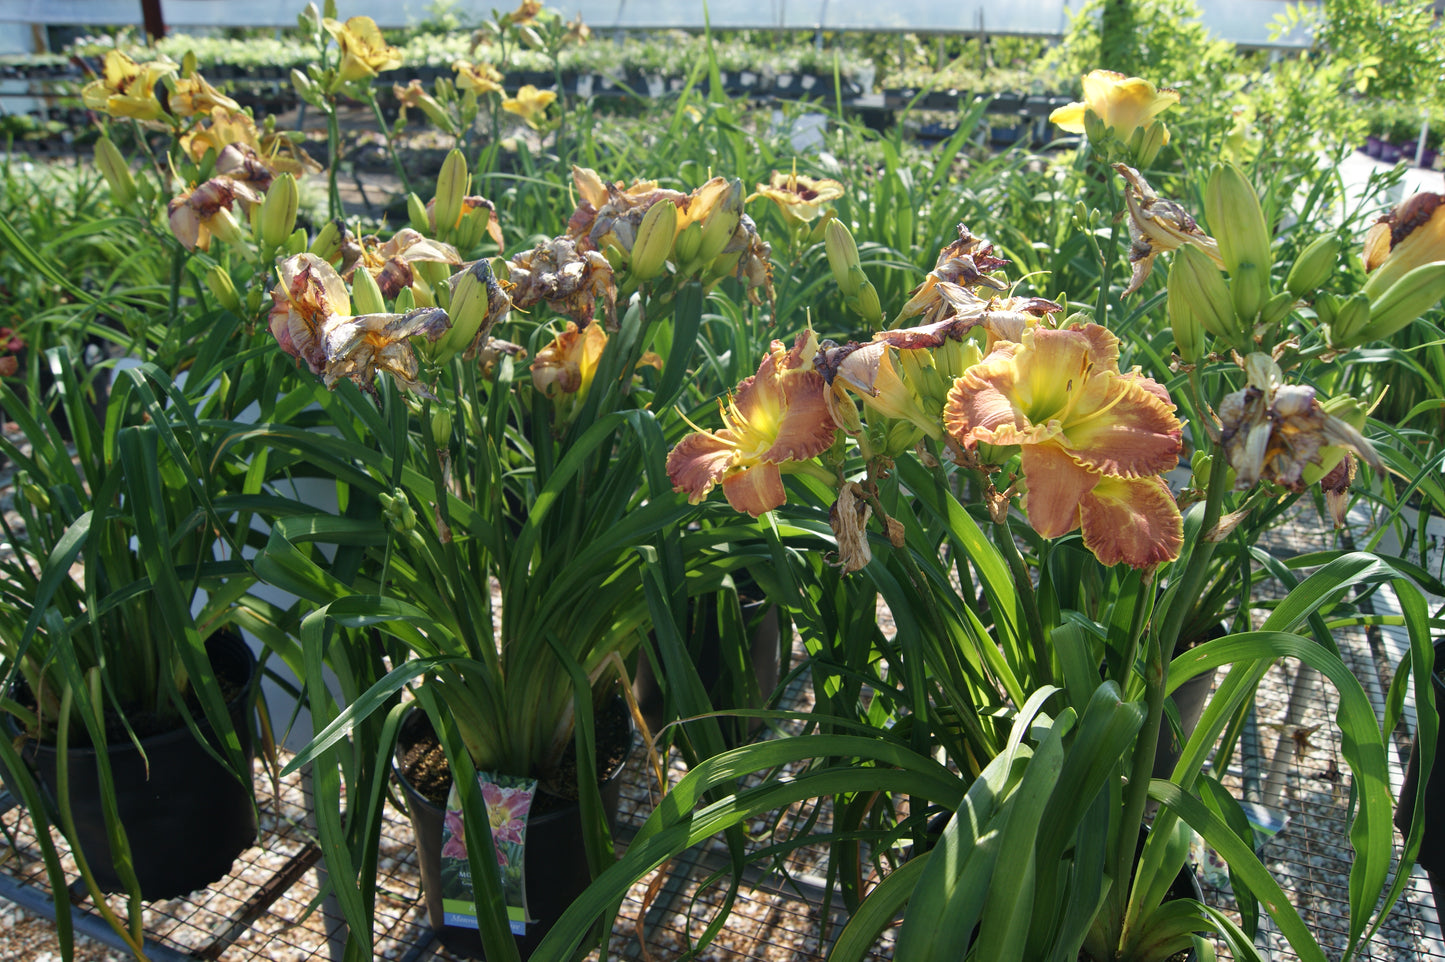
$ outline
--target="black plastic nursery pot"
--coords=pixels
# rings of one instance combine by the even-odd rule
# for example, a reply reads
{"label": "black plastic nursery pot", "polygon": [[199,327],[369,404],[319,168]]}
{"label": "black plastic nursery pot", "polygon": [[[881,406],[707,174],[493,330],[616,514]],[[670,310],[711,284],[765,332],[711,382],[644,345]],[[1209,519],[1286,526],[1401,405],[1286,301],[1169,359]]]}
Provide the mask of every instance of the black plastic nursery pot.
{"label": "black plastic nursery pot", "polygon": [[[533,921],[524,935],[515,936],[520,957],[526,961],[569,906],[584,892],[591,880],[579,803],[548,794],[539,788],[537,810],[528,818],[524,859],[528,910]],[[486,958],[478,930],[446,923],[441,890],[444,808],[419,793],[403,772],[402,761],[409,750],[420,741],[435,738],[429,721],[423,712],[414,709],[403,722],[393,768],[406,800],[416,839],[422,890],[429,921],[443,946],[452,954],[475,959]],[[637,738],[629,723],[625,755],[599,785],[610,832],[615,831],[625,759],[631,752]]]}
{"label": "black plastic nursery pot", "polygon": [[[244,784],[184,727],[141,739],[144,757],[130,741],[106,746],[119,816],[125,830],[142,896],[146,900],[170,899],[200,889],[227,875],[237,856],[255,841],[257,830],[254,790],[248,776]],[[121,892],[126,889],[114,866],[105,824],[95,747],[87,746],[67,750],[71,810],[79,844],[102,891]],[[237,732],[249,769],[254,756],[253,695],[258,674],[256,658],[243,639],[235,635],[217,635],[206,644],[212,667],[236,692],[227,705],[232,728]],[[54,745],[28,743],[22,753],[50,798],[56,796],[57,751]],[[219,754],[222,750],[208,721],[198,714],[197,725]]]}

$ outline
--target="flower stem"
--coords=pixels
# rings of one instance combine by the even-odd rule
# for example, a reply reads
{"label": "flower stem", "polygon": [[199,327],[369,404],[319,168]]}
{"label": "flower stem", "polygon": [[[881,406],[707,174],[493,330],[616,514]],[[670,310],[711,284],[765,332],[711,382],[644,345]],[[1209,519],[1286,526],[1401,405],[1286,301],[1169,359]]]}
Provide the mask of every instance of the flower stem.
{"label": "flower stem", "polygon": [[411,193],[411,187],[409,179],[396,147],[396,138],[386,122],[374,93],[368,85],[366,99],[371,108],[379,128],[382,132],[386,142],[388,150],[401,184],[403,193]]}
{"label": "flower stem", "polygon": [[340,159],[340,131],[334,98],[327,97],[326,105],[328,140],[328,200],[329,218],[335,220],[342,215],[342,207],[338,183],[338,171]]}

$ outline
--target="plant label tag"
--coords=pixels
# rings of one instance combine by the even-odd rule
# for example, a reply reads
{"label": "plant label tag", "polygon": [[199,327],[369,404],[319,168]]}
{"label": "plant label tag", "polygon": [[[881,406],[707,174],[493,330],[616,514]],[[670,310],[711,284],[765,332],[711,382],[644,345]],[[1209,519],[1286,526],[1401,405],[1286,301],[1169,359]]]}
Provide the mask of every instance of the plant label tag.
{"label": "plant label tag", "polygon": [[[530,778],[478,772],[478,783],[486,806],[509,923],[514,935],[522,935],[531,920],[527,911],[524,856],[526,825],[537,782]],[[448,798],[442,833],[441,882],[445,924],[474,929],[478,928],[475,898],[465,836],[462,804],[454,784]]]}

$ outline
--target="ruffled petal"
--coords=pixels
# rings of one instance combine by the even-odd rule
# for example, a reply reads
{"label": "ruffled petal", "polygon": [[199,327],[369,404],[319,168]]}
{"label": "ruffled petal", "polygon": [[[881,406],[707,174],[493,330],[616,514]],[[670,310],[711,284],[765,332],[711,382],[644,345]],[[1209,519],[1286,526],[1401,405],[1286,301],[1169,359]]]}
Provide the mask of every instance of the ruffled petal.
{"label": "ruffled petal", "polygon": [[773,444],[763,455],[764,460],[776,462],[787,460],[808,460],[821,454],[833,444],[836,426],[829,412],[826,400],[827,385],[821,375],[811,371],[798,373],[788,378],[782,386],[781,406],[784,413]]}
{"label": "ruffled petal", "polygon": [[724,492],[731,506],[736,510],[757,517],[784,504],[786,496],[779,467],[772,462],[762,461],[745,467],[726,476],[722,483]]}
{"label": "ruffled petal", "polygon": [[1072,456],[1091,469],[1107,474],[1132,477],[1157,474],[1176,467],[1182,446],[1182,427],[1174,413],[1174,407],[1149,391],[1138,379],[1114,377],[1097,379],[1107,385],[1107,397],[1092,416],[1081,404],[1075,416],[1064,425],[1064,443]]}
{"label": "ruffled petal", "polygon": [[1082,467],[1055,445],[1031,445],[1023,448],[1021,461],[1028,488],[1023,500],[1023,506],[1032,527],[1044,538],[1058,538],[1080,525],[1080,505],[1085,496],[1100,482],[1101,476]]}
{"label": "ruffled petal", "polygon": [[1110,565],[1122,562],[1137,568],[1149,568],[1178,557],[1182,543],[1182,519],[1177,504],[1162,479],[1155,477],[1128,479],[1104,477],[1082,499],[1079,510],[1084,543],[1103,564]]}
{"label": "ruffled petal", "polygon": [[687,494],[690,502],[696,504],[704,499],[734,460],[736,450],[729,432],[721,431],[715,433],[695,432],[684,437],[670,452],[666,464],[667,473],[674,486],[674,491]]}

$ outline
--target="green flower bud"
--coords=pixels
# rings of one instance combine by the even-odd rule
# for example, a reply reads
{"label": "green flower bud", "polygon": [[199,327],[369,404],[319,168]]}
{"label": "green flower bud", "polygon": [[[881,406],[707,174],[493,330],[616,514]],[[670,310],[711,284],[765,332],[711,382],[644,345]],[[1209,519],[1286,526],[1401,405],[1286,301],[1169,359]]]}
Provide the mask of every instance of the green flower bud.
{"label": "green flower bud", "polygon": [[1296,298],[1302,298],[1313,292],[1330,278],[1336,270],[1341,245],[1338,237],[1332,233],[1317,238],[1302,251],[1291,268],[1286,280],[1286,289]]}
{"label": "green flower bud", "polygon": [[831,270],[841,292],[846,297],[857,297],[861,288],[860,279],[867,282],[862,273],[859,253],[854,238],[846,226],[836,219],[830,219],[825,230],[825,251]]}
{"label": "green flower bud", "polygon": [[1260,308],[1268,299],[1268,277],[1272,262],[1271,238],[1256,192],[1240,170],[1232,165],[1223,165],[1213,169],[1205,190],[1205,208],[1211,230],[1218,244],[1221,256],[1231,277],[1247,266],[1255,269],[1250,282],[1263,291],[1244,295],[1245,303],[1257,298]]}
{"label": "green flower bud", "polygon": [[414,192],[409,192],[406,197],[409,224],[413,229],[424,234],[429,234],[431,230],[430,218],[426,206]]}
{"label": "green flower bud", "polygon": [[445,450],[449,448],[452,434],[453,420],[450,410],[440,406],[433,413],[430,426],[432,438],[435,445],[439,450]]}
{"label": "green flower bud", "polygon": [[284,254],[289,257],[305,252],[307,247],[307,234],[304,228],[297,228],[292,233],[284,245]]}
{"label": "green flower bud", "polygon": [[453,148],[447,155],[438,178],[434,210],[436,236],[442,239],[449,239],[454,232],[462,211],[463,204],[468,191],[470,176],[465,156],[460,149]]}
{"label": "green flower bud", "polygon": [[674,242],[674,256],[679,267],[685,269],[696,262],[701,247],[702,227],[700,223],[694,222],[678,234]]}
{"label": "green flower bud", "polygon": [[[1196,364],[1205,352],[1205,333],[1198,313],[1191,302],[1190,284],[1182,278],[1189,268],[1180,266],[1182,262],[1178,257],[1171,263],[1167,294],[1167,312],[1177,351],[1185,363]],[[1180,275],[1180,279],[1176,279],[1176,274]]]}
{"label": "green flower bud", "polygon": [[743,212],[744,191],[741,180],[734,178],[727,193],[707,215],[702,222],[702,235],[697,256],[703,264],[708,264],[718,256],[731,240],[739,225]]}
{"label": "green flower bud", "polygon": [[1197,323],[1210,334],[1233,342],[1238,340],[1241,329],[1236,320],[1228,286],[1218,269],[1204,252],[1191,244],[1182,246],[1175,252],[1169,275],[1169,308],[1172,316],[1176,304],[1187,305]]}
{"label": "green flower bud", "polygon": [[133,205],[137,196],[137,188],[128,163],[113,142],[106,136],[101,136],[96,143],[94,151],[96,163],[109,187],[113,201],[117,207],[126,208]]}
{"label": "green flower bud", "polygon": [[275,177],[261,206],[260,223],[260,239],[264,250],[273,251],[285,244],[295,227],[299,198],[296,180],[290,172],[283,172]]}
{"label": "green flower bud", "polygon": [[[387,314],[385,300],[375,278],[363,267],[359,267],[353,274],[351,299],[353,311],[356,315]],[[399,306],[398,313],[405,313]]]}
{"label": "green flower bud", "polygon": [[[1337,350],[1352,347],[1364,342],[1364,333],[1370,321],[1372,311],[1369,299],[1364,293],[1358,293],[1342,301],[1338,298],[1334,298],[1335,304],[1334,316],[1328,321],[1328,343]],[[1320,306],[1317,301],[1316,308]]]}
{"label": "green flower bud", "polygon": [[872,328],[880,328],[883,320],[883,313],[879,297],[875,287],[865,279],[860,289],[857,299],[858,304],[857,308],[860,315]]}
{"label": "green flower bud", "polygon": [[229,273],[219,265],[213,265],[207,272],[204,279],[208,288],[221,306],[239,316],[243,316],[243,309],[241,301]]}
{"label": "green flower bud", "polygon": [[27,478],[20,483],[19,488],[27,502],[38,511],[42,513],[49,512],[51,508],[51,499],[44,487]]}
{"label": "green flower bud", "polygon": [[1387,338],[1410,324],[1438,302],[1445,294],[1445,261],[1438,261],[1415,268],[1395,282],[1389,289],[1372,301],[1369,323],[1355,344]]}
{"label": "green flower bud", "polygon": [[495,276],[488,260],[478,260],[465,272],[461,274],[451,288],[449,313],[452,327],[434,342],[426,342],[424,338],[418,338],[413,342],[424,354],[437,363],[445,363],[487,336],[494,325],[505,318],[510,308],[510,302]]}
{"label": "green flower bud", "polygon": [[394,301],[394,309],[395,313],[408,313],[413,310],[418,306],[414,291],[412,287],[404,287],[398,293]]}
{"label": "green flower bud", "polygon": [[1293,294],[1287,290],[1275,293],[1265,305],[1260,314],[1261,322],[1268,327],[1272,327],[1285,319],[1293,310],[1298,301]]}
{"label": "green flower bud", "polygon": [[671,253],[676,232],[677,206],[670,201],[664,200],[652,204],[644,216],[632,249],[630,270],[633,276],[641,280],[650,280],[663,272],[668,257]]}
{"label": "green flower bud", "polygon": [[1137,166],[1141,168],[1147,168],[1151,166],[1168,138],[1168,131],[1166,125],[1161,121],[1156,120],[1147,127],[1136,131],[1140,142],[1133,155]]}
{"label": "green flower bud", "polygon": [[1232,270],[1229,282],[1229,289],[1235,313],[1243,329],[1248,332],[1260,317],[1261,313],[1271,297],[1267,272],[1253,263],[1242,263]]}
{"label": "green flower bud", "polygon": [[315,107],[320,107],[323,99],[323,94],[320,88],[305,72],[293,68],[290,72],[290,78],[299,98],[308,105]]}
{"label": "green flower bud", "polygon": [[1341,301],[1335,294],[1327,291],[1322,291],[1317,294],[1313,306],[1318,322],[1327,327],[1333,326]]}
{"label": "green flower bud", "polygon": [[343,225],[337,220],[332,220],[323,225],[310,247],[310,252],[330,263],[335,263],[340,255]]}

